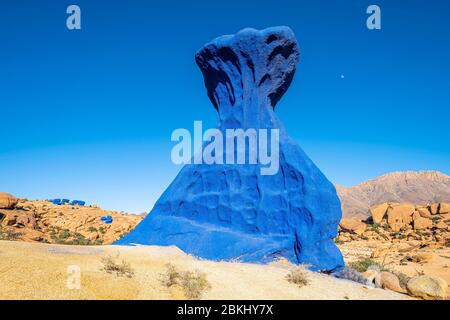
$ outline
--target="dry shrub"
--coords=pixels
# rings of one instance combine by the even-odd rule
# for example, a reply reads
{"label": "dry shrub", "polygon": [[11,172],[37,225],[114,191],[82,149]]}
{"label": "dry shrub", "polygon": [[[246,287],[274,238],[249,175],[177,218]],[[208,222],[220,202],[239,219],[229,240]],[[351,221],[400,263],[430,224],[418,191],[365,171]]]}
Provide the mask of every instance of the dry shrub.
{"label": "dry shrub", "polygon": [[381,265],[377,262],[371,258],[369,258],[365,257],[367,258],[362,258],[358,260],[351,263],[349,263],[349,267],[361,273],[366,271],[372,266],[376,266],[380,267],[381,272],[382,271],[384,270],[384,266]]}
{"label": "dry shrub", "polygon": [[119,253],[118,255],[114,257],[110,255],[107,256],[102,258],[101,260],[103,264],[103,268],[102,270],[108,273],[115,274],[118,276],[125,276],[129,278],[133,277],[134,273],[134,270],[132,269],[130,264],[124,259],[123,258],[119,264],[117,261],[119,258]]}
{"label": "dry shrub", "polygon": [[170,264],[166,264],[166,272],[162,281],[165,286],[167,287],[171,287],[178,284],[179,280],[181,276],[179,272],[174,265]]}
{"label": "dry shrub", "polygon": [[300,287],[307,286],[309,283],[309,279],[306,272],[305,268],[301,266],[296,266],[298,267],[293,268],[287,276],[287,278],[288,282],[293,283]]}
{"label": "dry shrub", "polygon": [[343,270],[333,273],[334,276],[341,279],[349,280],[355,282],[360,283],[364,285],[370,286],[372,285],[369,280],[365,277],[358,271],[354,269],[345,267]]}
{"label": "dry shrub", "polygon": [[182,288],[186,297],[190,299],[200,299],[204,291],[209,290],[211,286],[208,281],[205,274],[197,270],[193,272],[191,271],[187,271],[181,272],[177,270],[175,266],[171,264],[167,264],[166,267],[166,273],[165,273],[162,281],[165,286],[170,287],[178,285]]}

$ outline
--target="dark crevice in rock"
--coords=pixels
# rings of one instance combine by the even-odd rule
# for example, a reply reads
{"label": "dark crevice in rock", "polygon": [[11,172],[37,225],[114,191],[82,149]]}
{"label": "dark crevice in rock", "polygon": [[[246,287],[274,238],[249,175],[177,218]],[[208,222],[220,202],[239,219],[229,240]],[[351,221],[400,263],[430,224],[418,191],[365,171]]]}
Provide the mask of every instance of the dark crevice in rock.
{"label": "dark crevice in rock", "polygon": [[258,87],[262,86],[265,82],[271,80],[271,78],[269,74],[265,74],[261,79],[258,84]]}
{"label": "dark crevice in rock", "polygon": [[276,91],[268,95],[271,102],[272,107],[274,108],[279,101],[287,90],[292,82],[295,73],[295,69],[293,71],[285,75],[285,80],[282,84]]}
{"label": "dark crevice in rock", "polygon": [[279,40],[279,37],[275,34],[270,35],[268,38],[267,38],[265,42],[267,43],[265,44],[269,44],[275,41]]}
{"label": "dark crevice in rock", "polygon": [[294,49],[296,45],[295,43],[291,43],[287,45],[282,45],[276,46],[270,54],[268,58],[268,63],[272,62],[272,61],[276,56],[281,55],[286,59],[294,53]]}

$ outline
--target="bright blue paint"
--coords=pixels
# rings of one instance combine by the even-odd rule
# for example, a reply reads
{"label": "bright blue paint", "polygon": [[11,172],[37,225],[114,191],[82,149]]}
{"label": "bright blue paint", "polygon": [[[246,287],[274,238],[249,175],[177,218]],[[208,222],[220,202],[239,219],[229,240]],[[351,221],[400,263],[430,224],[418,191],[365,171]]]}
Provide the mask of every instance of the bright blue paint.
{"label": "bright blue paint", "polygon": [[[171,133],[176,128],[192,128],[193,120],[204,120],[204,128],[215,127],[218,117],[202,90],[201,76],[191,56],[203,43],[219,34],[230,34],[246,27],[263,28],[274,25],[289,25],[296,34],[303,54],[293,85],[277,107],[277,114],[289,132],[333,183],[352,185],[391,171],[435,169],[450,174],[450,131],[444,120],[450,118],[450,29],[448,21],[450,1],[408,0],[346,1],[328,0],[227,0],[226,5],[221,1],[114,0],[40,1],[2,0],[0,4],[0,107],[2,122],[0,129],[0,190],[28,199],[55,198],[62,194],[70,199],[83,199],[109,210],[139,213],[150,209],[179,171],[170,161]],[[78,4],[82,11],[82,31],[69,31],[66,27],[66,9],[69,4]],[[365,27],[368,4],[378,4],[382,10],[382,31],[371,31]]]}

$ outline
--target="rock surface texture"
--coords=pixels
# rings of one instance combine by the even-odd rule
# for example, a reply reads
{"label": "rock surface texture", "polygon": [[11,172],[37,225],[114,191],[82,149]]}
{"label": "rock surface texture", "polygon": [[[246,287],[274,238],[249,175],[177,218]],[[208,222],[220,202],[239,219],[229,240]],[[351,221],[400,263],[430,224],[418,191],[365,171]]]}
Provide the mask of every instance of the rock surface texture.
{"label": "rock surface texture", "polygon": [[445,280],[439,277],[433,276],[428,276],[424,275],[422,276],[418,276],[410,280],[407,284],[407,289],[409,294],[413,296],[419,297],[426,300],[444,300],[446,296],[447,284]]}
{"label": "rock surface texture", "polygon": [[17,204],[18,200],[18,199],[8,193],[0,192],[0,209],[11,209]]}
{"label": "rock surface texture", "polygon": [[296,264],[307,263],[315,270],[337,270],[344,266],[342,255],[333,241],[341,216],[340,202],[334,187],[295,142],[289,138],[274,111],[276,105],[291,84],[299,58],[299,48],[293,32],[288,27],[275,27],[260,31],[246,28],[235,35],[219,37],[203,47],[196,55],[196,61],[203,74],[208,95],[219,115],[218,129],[225,134],[225,129],[279,129],[280,136],[279,153],[279,171],[274,175],[261,175],[261,164],[239,164],[186,165],[158,201],[150,214],[129,234],[115,244],[176,245],[185,252],[206,259],[265,263],[283,257]]}
{"label": "rock surface texture", "polygon": [[[129,232],[142,220],[142,216],[121,213],[114,211],[106,211],[96,207],[65,204],[61,205],[55,205],[54,203],[44,200],[33,200],[17,199],[14,209],[0,209],[0,240],[13,240],[31,242],[53,243],[71,245],[88,245],[111,244],[125,234]],[[111,224],[104,224],[100,218],[106,215],[111,216]]]}

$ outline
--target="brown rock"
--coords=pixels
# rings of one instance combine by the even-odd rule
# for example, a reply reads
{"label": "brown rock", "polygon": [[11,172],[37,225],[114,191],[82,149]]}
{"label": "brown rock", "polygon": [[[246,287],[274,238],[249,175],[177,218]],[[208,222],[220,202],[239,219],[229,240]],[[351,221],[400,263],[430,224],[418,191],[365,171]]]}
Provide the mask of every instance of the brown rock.
{"label": "brown rock", "polygon": [[431,218],[431,213],[428,207],[421,206],[423,207],[416,207],[416,212],[417,212],[424,218]]}
{"label": "brown rock", "polygon": [[421,230],[431,228],[433,227],[433,223],[431,219],[421,218],[414,220],[414,229],[417,230]]}
{"label": "brown rock", "polygon": [[0,209],[10,209],[14,208],[18,201],[18,199],[8,193],[0,192]]}
{"label": "brown rock", "polygon": [[415,211],[412,216],[412,219],[415,220],[416,220],[422,217],[418,211]]}
{"label": "brown rock", "polygon": [[446,293],[448,285],[445,280],[439,277],[423,275],[415,277],[408,281],[407,286],[407,290],[410,295],[421,298],[427,300],[444,300],[446,297]]}
{"label": "brown rock", "polygon": [[450,213],[450,203],[440,203],[439,209],[439,213],[441,214]]}
{"label": "brown rock", "polygon": [[373,222],[376,224],[380,224],[383,219],[385,216],[389,207],[389,205],[388,203],[384,203],[379,205],[378,205],[371,208],[370,211],[372,218]]}
{"label": "brown rock", "polygon": [[6,210],[2,212],[6,215],[3,219],[2,224],[4,226],[20,228],[25,228],[25,227],[33,229],[35,226],[36,222],[36,218],[33,212],[21,210]]}
{"label": "brown rock", "polygon": [[362,275],[366,278],[369,283],[373,283],[375,279],[379,273],[378,271],[374,270],[368,270],[362,273]]}
{"label": "brown rock", "polygon": [[343,242],[347,242],[351,240],[350,237],[345,234],[341,234],[337,239],[339,241]]}
{"label": "brown rock", "polygon": [[447,225],[444,221],[440,221],[435,227],[438,229],[447,229],[448,226]]}
{"label": "brown rock", "polygon": [[428,253],[419,253],[417,254],[412,256],[411,259],[413,262],[420,263],[426,263],[432,260],[433,256],[432,254]]}
{"label": "brown rock", "polygon": [[409,242],[404,242],[400,243],[396,246],[396,250],[400,253],[406,253],[411,251],[417,248],[418,246],[411,243],[413,241],[407,241]]}
{"label": "brown rock", "polygon": [[432,215],[435,215],[439,213],[439,204],[432,204],[430,207],[430,211]]}
{"label": "brown rock", "polygon": [[408,226],[412,221],[412,217],[415,211],[415,207],[409,204],[397,204],[392,206],[388,210],[388,224],[392,230],[397,232],[404,227]]}
{"label": "brown rock", "polygon": [[376,286],[385,289],[401,293],[403,293],[406,291],[400,286],[400,282],[397,276],[389,272],[384,271],[380,273],[375,277],[375,282]]}
{"label": "brown rock", "polygon": [[32,242],[39,241],[43,240],[44,236],[45,235],[41,232],[33,229],[28,229],[22,229],[21,232],[23,231],[22,240],[28,242]]}
{"label": "brown rock", "polygon": [[340,223],[340,227],[344,230],[358,235],[362,235],[366,229],[366,224],[356,219],[355,219],[346,218],[342,219]]}

